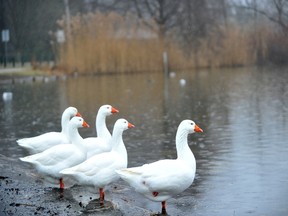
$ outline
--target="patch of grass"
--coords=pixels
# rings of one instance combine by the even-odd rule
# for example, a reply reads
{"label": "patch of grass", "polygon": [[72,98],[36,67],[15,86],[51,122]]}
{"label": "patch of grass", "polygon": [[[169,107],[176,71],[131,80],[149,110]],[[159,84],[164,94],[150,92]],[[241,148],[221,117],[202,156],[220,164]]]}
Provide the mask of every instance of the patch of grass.
{"label": "patch of grass", "polygon": [[0,68],[0,78],[13,77],[18,77],[35,76],[45,76],[49,74],[46,71],[38,69],[34,70],[31,68]]}

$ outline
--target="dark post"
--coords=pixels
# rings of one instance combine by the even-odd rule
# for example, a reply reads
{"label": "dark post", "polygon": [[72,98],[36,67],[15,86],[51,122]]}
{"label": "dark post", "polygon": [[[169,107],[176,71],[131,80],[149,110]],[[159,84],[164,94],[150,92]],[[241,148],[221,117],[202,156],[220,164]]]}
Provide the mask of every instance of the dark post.
{"label": "dark post", "polygon": [[164,51],[163,54],[163,63],[164,73],[167,78],[169,74],[168,61],[168,57],[167,52]]}

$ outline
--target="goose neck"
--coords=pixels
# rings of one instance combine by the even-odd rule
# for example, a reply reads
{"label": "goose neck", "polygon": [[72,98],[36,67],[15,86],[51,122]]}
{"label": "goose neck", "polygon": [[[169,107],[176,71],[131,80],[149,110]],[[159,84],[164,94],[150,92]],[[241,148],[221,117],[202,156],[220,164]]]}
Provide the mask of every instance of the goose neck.
{"label": "goose neck", "polygon": [[184,130],[178,130],[176,136],[176,143],[177,157],[178,159],[182,159],[190,163],[191,162],[192,164],[195,160],[194,156],[188,145],[187,138],[188,140],[188,132]]}
{"label": "goose neck", "polygon": [[127,161],[127,151],[123,141],[123,136],[122,138],[123,131],[119,130],[115,129],[117,130],[113,130],[112,138],[111,139],[112,151],[119,153],[123,158],[124,156]]}
{"label": "goose neck", "polygon": [[107,130],[106,121],[106,116],[100,113],[98,113],[96,119],[96,132],[98,137],[105,139],[107,139],[111,138],[111,135],[108,129]]}
{"label": "goose neck", "polygon": [[65,133],[63,134],[68,135],[68,125],[70,120],[67,113],[65,111],[62,115],[61,120],[61,133]]}
{"label": "goose neck", "polygon": [[114,128],[112,136],[110,141],[113,143],[111,143],[112,145],[112,149],[116,149],[119,145],[121,145],[122,142],[123,144],[123,139],[122,137],[123,131],[115,129]]}
{"label": "goose neck", "polygon": [[78,131],[78,128],[74,127],[70,127],[69,130],[69,137],[71,141],[71,143],[77,145],[78,147],[80,143],[81,146],[83,142],[83,138],[80,135]]}

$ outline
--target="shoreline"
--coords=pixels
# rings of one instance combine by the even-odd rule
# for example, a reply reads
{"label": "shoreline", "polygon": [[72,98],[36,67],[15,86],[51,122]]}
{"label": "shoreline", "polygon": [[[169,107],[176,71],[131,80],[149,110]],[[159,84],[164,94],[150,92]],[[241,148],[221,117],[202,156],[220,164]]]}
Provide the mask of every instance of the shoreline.
{"label": "shoreline", "polygon": [[91,203],[96,202],[99,195],[95,193],[91,193],[81,186],[75,186],[65,189],[63,193],[58,188],[46,187],[39,179],[38,175],[28,164],[24,164],[15,159],[7,158],[6,156],[0,155],[0,167],[2,171],[0,175],[0,201],[0,215],[68,215],[98,215],[109,216],[132,215],[136,216],[145,215],[152,215],[150,211],[133,205],[134,200],[129,190],[126,185],[116,184],[109,185],[106,189],[106,202],[107,208],[101,209],[87,209],[91,207]]}

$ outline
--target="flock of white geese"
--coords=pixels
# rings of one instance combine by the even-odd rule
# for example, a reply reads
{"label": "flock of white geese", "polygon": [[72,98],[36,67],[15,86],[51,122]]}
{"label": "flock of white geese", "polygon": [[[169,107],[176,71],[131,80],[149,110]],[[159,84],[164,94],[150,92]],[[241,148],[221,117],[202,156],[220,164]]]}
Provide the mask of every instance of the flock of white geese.
{"label": "flock of white geese", "polygon": [[109,105],[104,105],[99,108],[96,118],[96,129],[97,137],[82,138],[78,132],[78,128],[89,127],[78,111],[75,107],[69,107],[63,112],[61,122],[62,132],[50,132],[37,136],[29,138],[25,138],[17,140],[18,144],[29,151],[31,155],[19,159],[32,164],[40,175],[48,179],[57,179],[60,189],[63,190],[65,179],[74,179],[78,185],[91,186],[99,189],[99,198],[100,202],[104,202],[104,190],[105,186],[121,178],[150,200],[162,203],[162,214],[166,214],[166,200],[188,188],[194,180],[196,168],[196,162],[193,154],[188,145],[187,139],[189,134],[196,132],[202,132],[204,131],[191,120],[183,120],[178,127],[176,135],[176,141],[177,159],[166,159],[147,164],[137,167],[127,168],[128,160],[127,152],[122,137],[123,132],[128,129],[135,126],[123,118],[121,118],[116,121],[111,135],[106,126],[106,117],[120,111]]}

